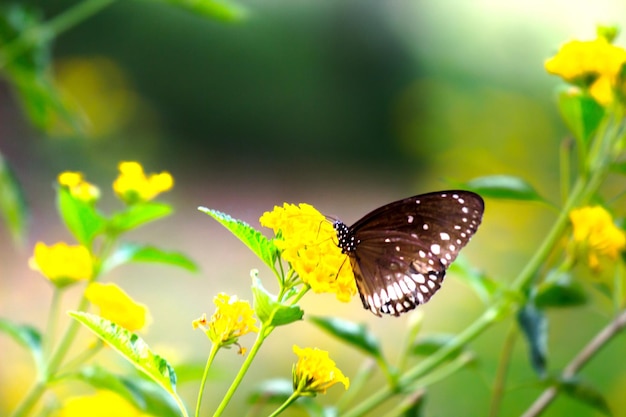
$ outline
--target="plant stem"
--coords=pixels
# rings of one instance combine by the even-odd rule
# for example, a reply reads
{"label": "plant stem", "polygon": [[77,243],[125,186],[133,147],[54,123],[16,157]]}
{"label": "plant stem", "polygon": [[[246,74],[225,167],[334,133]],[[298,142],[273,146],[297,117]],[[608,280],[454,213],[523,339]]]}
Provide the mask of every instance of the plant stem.
{"label": "plant stem", "polygon": [[198,394],[197,402],[196,406],[195,417],[199,417],[200,409],[205,386],[207,379],[209,370],[212,363],[220,347],[219,344],[213,343],[211,347],[210,353],[206,363]]}
{"label": "plant stem", "polygon": [[299,391],[296,391],[292,393],[292,394],[279,408],[272,413],[269,417],[275,417],[279,415],[280,414],[292,404],[300,395]]}
{"label": "plant stem", "polygon": [[264,341],[269,335],[275,327],[271,326],[267,327],[264,323],[262,323],[255,341],[247,357],[224,397],[222,401],[219,405],[214,414],[213,417],[220,417],[237,389]]}
{"label": "plant stem", "polygon": [[[571,378],[616,335],[626,326],[626,309],[596,335],[564,369],[562,375],[563,379]],[[539,397],[523,415],[522,417],[534,417],[540,415],[556,397],[558,390],[556,387],[550,387],[543,392]]]}
{"label": "plant stem", "polygon": [[[50,308],[48,315],[46,327],[46,331],[44,339],[44,357],[47,358],[51,355],[54,342],[57,325],[59,317],[59,307],[61,296],[61,290],[55,286],[53,292]],[[43,370],[39,370],[40,372]]]}
{"label": "plant stem", "polygon": [[490,406],[489,417],[497,417],[502,399],[505,385],[506,377],[517,335],[517,328],[515,324],[512,324],[507,333],[501,353],[495,380],[493,385],[491,402]]}

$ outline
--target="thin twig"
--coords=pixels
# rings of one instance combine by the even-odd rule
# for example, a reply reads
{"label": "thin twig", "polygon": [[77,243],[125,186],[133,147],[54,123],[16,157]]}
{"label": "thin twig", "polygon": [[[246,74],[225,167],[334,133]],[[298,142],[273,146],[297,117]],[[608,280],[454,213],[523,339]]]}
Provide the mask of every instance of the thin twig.
{"label": "thin twig", "polygon": [[[591,358],[617,334],[626,326],[626,310],[624,310],[610,323],[597,334],[563,370],[562,377],[565,379],[573,377]],[[544,391],[521,417],[535,417],[541,414],[556,397],[558,390],[556,387],[550,387]]]}

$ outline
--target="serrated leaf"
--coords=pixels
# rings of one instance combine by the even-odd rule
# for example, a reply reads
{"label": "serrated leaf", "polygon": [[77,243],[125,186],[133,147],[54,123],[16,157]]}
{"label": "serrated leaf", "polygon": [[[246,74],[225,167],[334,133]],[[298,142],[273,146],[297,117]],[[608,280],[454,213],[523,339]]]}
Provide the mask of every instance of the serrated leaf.
{"label": "serrated leaf", "polygon": [[613,415],[606,400],[601,392],[590,384],[582,381],[576,378],[569,378],[565,379],[559,378],[550,380],[550,385],[555,385],[560,391],[568,396],[589,406],[607,416],[611,416]]}
{"label": "serrated leaf", "polygon": [[253,279],[252,291],[254,300],[254,309],[259,320],[267,326],[275,327],[288,324],[302,319],[304,312],[298,305],[283,305],[277,301],[276,297],[268,292],[262,285],[260,280],[255,276]]}
{"label": "serrated leaf", "polygon": [[129,206],[124,210],[113,215],[108,224],[108,227],[111,232],[115,234],[134,229],[142,225],[170,215],[173,211],[172,207],[168,204],[155,202],[142,202]]}
{"label": "serrated leaf", "polygon": [[2,216],[14,242],[20,244],[24,243],[26,236],[28,221],[28,210],[23,191],[13,171],[0,153],[0,214]]}
{"label": "serrated leaf", "polygon": [[96,235],[104,230],[106,220],[98,213],[93,205],[74,197],[66,187],[59,186],[57,190],[57,206],[60,216],[68,229],[81,244],[90,247],[91,243]]}
{"label": "serrated leaf", "polygon": [[530,184],[521,178],[513,176],[501,175],[495,175],[476,178],[464,184],[464,187],[479,194],[483,197],[490,198],[535,201],[545,201]]}
{"label": "serrated leaf", "polygon": [[28,350],[33,357],[36,366],[38,370],[43,370],[43,358],[41,342],[41,335],[39,330],[29,325],[22,325],[16,324],[4,318],[0,318],[0,331],[8,335],[16,342]]}
{"label": "serrated leaf", "polygon": [[261,233],[243,221],[235,219],[228,215],[219,211],[199,206],[198,210],[205,213],[210,216],[221,224],[244,243],[249,248],[267,265],[273,270],[276,260],[279,255],[278,250],[272,241],[268,239]]}
{"label": "serrated leaf", "polygon": [[567,87],[558,92],[558,106],[562,117],[569,129],[580,143],[585,145],[586,148],[604,116],[604,108],[597,103],[592,97],[578,90]]}
{"label": "serrated leaf", "polygon": [[243,19],[247,16],[247,11],[241,6],[232,2],[223,0],[165,0],[169,3],[188,10],[193,13],[202,16],[215,19],[222,21],[229,22],[239,21]]}
{"label": "serrated leaf", "polygon": [[548,322],[544,312],[536,307],[531,303],[526,303],[519,311],[517,315],[517,321],[528,344],[529,350],[529,357],[531,365],[540,377],[544,377],[546,373],[547,357],[547,334]]}
{"label": "serrated leaf", "polygon": [[166,360],[153,352],[145,342],[139,336],[104,318],[91,314],[82,312],[70,311],[68,314],[86,327],[115,350],[130,363],[169,393],[174,396],[176,392],[176,376],[174,370]]}
{"label": "serrated leaf", "polygon": [[136,376],[122,376],[116,375],[99,366],[89,366],[82,369],[79,374],[81,379],[97,389],[104,389],[112,391],[123,397],[137,408],[146,414],[165,417],[180,417],[180,412],[175,401],[172,400],[172,397],[162,390],[160,386],[152,382]]}
{"label": "serrated leaf", "polygon": [[[422,356],[430,356],[445,346],[452,343],[456,337],[454,334],[441,333],[437,334],[433,334],[421,337],[412,344],[410,351],[413,355]],[[465,346],[461,346],[455,350],[450,352],[448,359],[453,359],[457,357],[465,350]]]}
{"label": "serrated leaf", "polygon": [[583,287],[578,281],[574,280],[567,274],[562,274],[557,278],[549,279],[539,285],[533,297],[534,305],[539,308],[558,307],[573,307],[583,305],[587,303],[588,297],[587,293]]}
{"label": "serrated leaf", "polygon": [[167,252],[153,246],[133,244],[126,243],[119,246],[115,252],[106,260],[103,266],[103,272],[110,270],[125,263],[132,262],[154,262],[163,263],[183,268],[193,272],[197,272],[199,268],[195,262],[185,255],[179,252]]}
{"label": "serrated leaf", "polygon": [[379,341],[368,329],[364,324],[333,317],[308,316],[309,320],[322,329],[335,337],[375,358],[382,358],[382,354]]}

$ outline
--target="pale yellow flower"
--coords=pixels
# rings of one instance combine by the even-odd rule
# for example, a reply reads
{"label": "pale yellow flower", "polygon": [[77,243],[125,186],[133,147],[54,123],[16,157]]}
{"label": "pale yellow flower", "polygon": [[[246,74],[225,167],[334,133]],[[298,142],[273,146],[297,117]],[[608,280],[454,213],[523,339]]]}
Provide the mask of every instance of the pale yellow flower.
{"label": "pale yellow flower", "polygon": [[91,283],[85,291],[85,297],[95,306],[100,307],[100,316],[117,324],[132,332],[139,330],[145,327],[150,319],[148,308],[144,305],[135,301],[119,287],[115,284],[111,283],[106,284],[100,283]]}
{"label": "pale yellow flower", "polygon": [[356,293],[356,286],[354,276],[349,259],[337,245],[337,234],[331,223],[318,211],[313,206],[306,204],[295,205],[286,203],[281,207],[276,206],[273,211],[264,213],[260,220],[261,225],[273,229],[278,238],[275,243],[281,251],[281,255],[299,275],[303,282],[309,285],[315,293],[335,293],[338,300],[346,302]]}
{"label": "pale yellow flower", "polygon": [[589,266],[593,269],[597,269],[600,265],[600,259],[605,258],[615,261],[626,246],[626,234],[614,224],[611,216],[602,206],[595,206],[593,207],[584,207],[570,211],[570,217],[573,227],[573,240],[581,246],[583,252],[587,254]]}
{"label": "pale yellow flower", "polygon": [[111,391],[100,390],[92,395],[88,395],[72,397],[65,400],[60,410],[53,415],[56,417],[113,417],[149,417],[150,415],[142,412],[121,396]]}
{"label": "pale yellow flower", "polygon": [[335,362],[330,359],[328,352],[314,348],[301,348],[294,345],[293,350],[299,358],[297,363],[293,367],[292,373],[293,381],[293,390],[303,395],[314,395],[318,393],[325,393],[328,388],[337,383],[342,383],[347,391],[349,387],[349,380],[336,366]]}
{"label": "pale yellow flower", "polygon": [[91,279],[93,272],[93,261],[90,253],[88,249],[81,245],[70,245],[60,242],[48,247],[44,242],[38,242],[35,246],[33,255],[29,260],[29,265],[32,269],[40,272],[56,286],[61,287],[72,284],[78,281]]}
{"label": "pale yellow flower", "polygon": [[100,191],[98,187],[86,181],[82,173],[66,171],[58,175],[58,183],[62,186],[67,187],[71,194],[71,195],[80,200],[91,203],[97,201],[100,197]]}

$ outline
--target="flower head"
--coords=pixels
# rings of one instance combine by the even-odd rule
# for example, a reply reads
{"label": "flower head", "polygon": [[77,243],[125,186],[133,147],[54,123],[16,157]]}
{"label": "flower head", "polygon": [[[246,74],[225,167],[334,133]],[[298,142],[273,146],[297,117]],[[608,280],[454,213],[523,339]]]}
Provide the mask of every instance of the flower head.
{"label": "flower head", "polygon": [[314,395],[318,393],[325,393],[328,388],[337,383],[342,383],[347,391],[349,387],[349,380],[336,366],[335,362],[329,358],[328,352],[314,348],[301,348],[295,345],[293,347],[294,353],[299,357],[298,361],[293,367],[292,373],[294,391],[299,392],[304,395]]}
{"label": "flower head", "polygon": [[264,213],[260,220],[261,225],[273,229],[277,236],[276,245],[281,251],[281,256],[288,262],[306,284],[316,293],[330,292],[336,294],[337,299],[346,302],[356,293],[356,286],[353,273],[347,255],[343,254],[337,244],[337,235],[331,223],[318,211],[313,206],[306,204],[295,205],[286,203],[281,207],[275,207],[273,211]]}
{"label": "flower head", "polygon": [[602,206],[595,206],[593,207],[585,207],[570,211],[570,217],[573,227],[573,239],[588,256],[588,264],[593,269],[598,269],[600,265],[600,258],[608,258],[615,261],[626,246],[626,233],[614,225],[611,215]]}
{"label": "flower head", "polygon": [[613,101],[615,89],[620,88],[622,67],[626,60],[626,50],[612,44],[604,36],[591,41],[571,41],[563,45],[557,54],[546,61],[545,67],[548,72],[562,77],[565,81],[581,85],[589,88],[589,92],[601,105],[608,105]]}
{"label": "flower head", "polygon": [[91,303],[100,308],[100,315],[104,318],[109,320],[130,331],[135,331],[144,328],[149,320],[149,312],[146,306],[136,302],[118,286],[112,283],[105,284],[101,283],[91,283],[85,291],[85,296]]}
{"label": "flower head", "polygon": [[149,417],[149,415],[141,412],[134,406],[120,395],[111,391],[100,390],[92,395],[78,396],[69,398],[63,403],[62,408],[55,414],[55,417],[82,417],[86,416],[95,417],[108,417],[112,416],[121,417]]}
{"label": "flower head", "polygon": [[91,203],[97,201],[100,197],[100,191],[98,187],[86,181],[85,180],[83,174],[79,172],[74,172],[66,171],[58,175],[58,183],[62,186],[67,187],[73,197],[86,202]]}
{"label": "flower head", "polygon": [[38,242],[35,246],[33,255],[29,260],[29,265],[32,269],[40,272],[54,284],[58,287],[63,287],[74,283],[81,280],[87,280],[91,278],[93,273],[93,261],[90,253],[88,249],[81,245],[70,245],[60,242],[48,247],[44,242]]}
{"label": "flower head", "polygon": [[[220,293],[213,299],[217,309],[208,322],[204,314],[200,319],[194,320],[192,324],[194,328],[202,328],[213,343],[226,347],[237,343],[239,338],[244,335],[251,332],[258,332],[259,329],[255,326],[256,320],[254,316],[254,311],[248,302],[243,300],[239,300],[236,296],[229,296],[224,293]],[[246,351],[240,348],[241,354]]]}
{"label": "flower head", "polygon": [[173,186],[173,177],[167,172],[162,172],[159,174],[151,174],[147,177],[142,166],[137,162],[121,162],[119,165],[120,174],[113,184],[113,189],[118,196],[128,204],[151,200],[161,193],[170,190]]}

